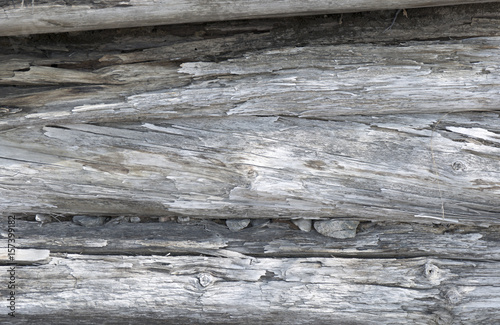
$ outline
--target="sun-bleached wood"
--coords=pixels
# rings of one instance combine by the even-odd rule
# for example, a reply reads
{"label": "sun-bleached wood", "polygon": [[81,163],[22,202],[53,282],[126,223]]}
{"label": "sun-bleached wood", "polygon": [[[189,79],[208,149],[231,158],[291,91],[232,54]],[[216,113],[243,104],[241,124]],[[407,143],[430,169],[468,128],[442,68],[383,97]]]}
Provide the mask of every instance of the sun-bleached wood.
{"label": "sun-bleached wood", "polygon": [[[0,128],[51,123],[122,122],[192,117],[239,115],[280,115],[327,119],[342,115],[370,114],[439,113],[496,109],[498,76],[495,72],[498,63],[500,4],[488,4],[479,6],[446,7],[410,10],[408,19],[403,17],[388,33],[383,31],[392,19],[392,13],[372,13],[361,16],[344,14],[343,22],[337,17],[239,22],[95,32],[54,37],[0,38]],[[449,41],[416,42],[411,39],[445,39]],[[469,39],[472,36],[489,36],[485,38]]]}
{"label": "sun-bleached wood", "polygon": [[249,0],[190,0],[186,1],[162,0],[108,0],[102,1],[88,0],[75,3],[68,3],[64,1],[46,1],[2,0],[0,4],[3,10],[0,14],[0,36],[9,36],[42,33],[48,33],[143,26],[186,23],[193,23],[242,19],[251,19],[351,12],[391,9],[413,8],[435,6],[495,2],[491,0],[400,0],[385,1],[375,0],[346,0],[328,1],[324,0],[308,1],[295,0],[279,1]]}
{"label": "sun-bleached wood", "polygon": [[[286,116],[313,119],[334,119],[339,116],[423,113],[455,113],[465,111],[486,111],[498,109],[500,79],[496,71],[500,57],[500,36],[449,41],[408,42],[401,46],[363,44],[295,47],[283,47],[271,50],[247,52],[243,56],[218,62],[195,61],[179,63],[171,61],[180,59],[167,46],[123,54],[99,54],[93,59],[110,66],[88,71],[78,69],[78,62],[68,64],[65,59],[24,58],[18,55],[5,56],[4,76],[0,78],[0,85],[12,87],[2,101],[5,106],[0,124],[0,128],[51,123],[72,123],[117,121],[121,122],[208,116]],[[75,64],[76,68],[60,68],[56,66]]]}
{"label": "sun-bleached wood", "polygon": [[[16,281],[17,319],[0,314],[1,324],[96,324],[332,324],[498,324],[499,282],[499,124],[498,98],[499,4],[484,5],[409,10],[387,31],[396,11],[233,22],[0,38],[0,211],[2,252],[7,243],[7,214],[14,214],[17,252]],[[298,231],[290,219],[331,217],[359,221],[355,238],[337,239]],[[67,221],[82,213],[101,216],[106,225],[87,228]],[[253,219],[249,227],[234,233],[214,218]],[[3,255],[0,270],[6,280],[12,269]],[[163,222],[176,216],[181,223]],[[106,6],[107,2],[93,2],[93,6]]]}
{"label": "sun-bleached wood", "polygon": [[[16,220],[17,245],[44,253],[44,260],[32,260],[16,266],[18,305],[23,307],[16,321],[64,324],[70,319],[81,324],[94,324],[96,318],[108,324],[120,324],[141,321],[149,324],[206,323],[230,324],[279,322],[285,324],[329,324],[334,314],[340,324],[362,323],[367,324],[435,324],[473,324],[497,321],[498,282],[499,236],[498,227],[487,228],[447,225],[428,225],[393,223],[363,224],[354,238],[340,240],[324,237],[314,232],[304,233],[292,228],[290,223],[272,223],[262,227],[249,228],[235,233],[223,226],[206,220],[195,220],[183,225],[171,222],[128,224],[124,218],[117,218],[100,227],[87,228],[68,222],[59,222],[55,217],[52,223],[41,224],[20,219]],[[3,265],[0,270],[4,274],[12,267]],[[9,319],[2,315],[4,322],[9,325]]]}
{"label": "sun-bleached wood", "polygon": [[[291,46],[247,52],[218,62],[179,60],[173,52],[162,53],[166,47],[151,48],[124,53],[96,53],[90,62],[68,54],[60,55],[53,47],[54,58],[28,58],[10,55],[1,82],[7,89],[0,126],[4,131],[0,140],[3,176],[1,206],[3,213],[82,213],[104,215],[183,215],[209,218],[350,217],[371,220],[436,221],[458,223],[498,223],[498,112],[498,89],[499,36],[450,41],[409,42],[401,46],[378,44]],[[82,71],[80,64],[106,64],[91,71]]]}
{"label": "sun-bleached wood", "polygon": [[100,215],[181,215],[208,218],[249,218],[346,217],[370,220],[393,220],[419,222],[439,221],[448,223],[499,224],[497,203],[500,166],[498,158],[498,112],[443,115],[414,115],[342,118],[341,122],[281,117],[241,117],[174,119],[168,121],[105,125],[67,124],[17,128],[4,131],[0,139],[2,180],[0,201],[3,213],[77,213]]}
{"label": "sun-bleached wood", "polygon": [[[374,259],[312,257],[308,258],[256,258],[243,255],[220,257],[192,256],[133,256],[66,254],[52,257],[48,264],[17,267],[15,272],[19,279],[17,299],[22,309],[17,320],[34,320],[66,325],[69,319],[80,324],[95,324],[96,318],[109,325],[135,321],[151,324],[177,324],[181,323],[208,324],[274,323],[287,324],[330,324],[333,314],[337,324],[455,324],[495,323],[499,321],[498,304],[500,297],[498,261],[462,261],[422,257],[403,259],[384,258]],[[8,266],[0,266],[0,272],[7,273]]]}
{"label": "sun-bleached wood", "polygon": [[[27,249],[19,249],[15,251],[15,263],[22,264],[44,263],[48,261],[50,252],[49,250]],[[9,254],[8,247],[0,247],[0,263],[4,264],[12,262]]]}

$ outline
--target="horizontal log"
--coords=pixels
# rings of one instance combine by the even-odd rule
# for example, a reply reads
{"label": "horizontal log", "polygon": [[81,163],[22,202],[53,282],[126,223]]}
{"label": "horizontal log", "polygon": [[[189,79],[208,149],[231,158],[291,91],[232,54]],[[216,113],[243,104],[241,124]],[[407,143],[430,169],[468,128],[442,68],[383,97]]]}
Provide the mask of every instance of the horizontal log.
{"label": "horizontal log", "polygon": [[[15,265],[17,314],[16,321],[64,324],[70,319],[81,324],[94,324],[96,318],[108,324],[120,324],[138,321],[150,324],[240,324],[245,321],[254,324],[279,322],[285,324],[330,324],[333,314],[340,324],[376,324],[380,323],[407,324],[451,323],[472,324],[497,321],[498,281],[498,227],[486,228],[456,226],[405,224],[363,224],[355,238],[338,240],[290,229],[286,223],[274,223],[233,233],[223,226],[209,221],[193,221],[187,224],[167,223],[120,224],[121,218],[113,219],[102,227],[85,228],[69,222],[58,222],[56,216],[53,223],[40,224],[17,219],[15,225],[18,248],[37,247],[39,251],[52,251],[47,261],[36,260],[29,265]],[[0,271],[8,274],[13,270],[10,266],[0,266]],[[283,256],[289,255],[306,256],[293,258]]]}
{"label": "horizontal log", "polygon": [[[292,116],[306,118],[333,119],[337,116],[449,112],[498,110],[500,80],[494,68],[499,60],[500,36],[452,41],[409,42],[403,46],[393,46],[364,44],[281,48],[274,50],[249,53],[242,57],[219,62],[186,62],[181,64],[164,61],[174,60],[173,53],[160,54],[166,47],[129,54],[100,57],[112,61],[124,59],[125,63],[86,72],[54,67],[29,67],[21,70],[14,63],[20,64],[23,60],[11,56],[6,65],[12,65],[11,75],[0,78],[0,84],[8,86],[21,86],[22,94],[9,95],[2,101],[6,108],[0,123],[0,128],[51,123],[65,123],[133,121],[152,119],[169,119],[178,117],[271,115]],[[149,63],[131,63],[148,58],[155,58]],[[35,86],[35,93],[22,87]],[[30,66],[29,61],[24,61],[23,66]]]}
{"label": "horizontal log", "polygon": [[49,251],[53,253],[72,253],[106,255],[189,255],[232,256],[240,254],[256,257],[328,257],[387,258],[431,257],[444,259],[477,260],[500,260],[500,233],[498,227],[492,226],[488,228],[452,225],[438,225],[394,223],[363,223],[358,227],[356,237],[351,239],[337,239],[323,236],[314,231],[306,232],[295,229],[290,222],[271,222],[265,225],[250,227],[237,232],[230,231],[226,226],[207,220],[192,220],[188,223],[165,222],[127,223],[125,218],[114,218],[103,227],[83,227],[70,222],[57,222],[55,218],[52,223],[42,224],[20,220],[16,220],[17,247]]}
{"label": "horizontal log", "polygon": [[499,224],[499,210],[498,204],[500,160],[498,147],[499,117],[497,113],[465,113],[446,115],[416,115],[342,118],[339,122],[277,117],[232,117],[170,120],[166,122],[98,125],[78,124],[10,129],[0,137],[1,164],[0,205],[4,213],[47,213],[113,215],[181,215],[208,218],[256,218],[303,217],[316,218],[345,217],[369,220],[387,220],[482,224]]}
{"label": "horizontal log", "polygon": [[[499,323],[498,303],[500,296],[498,262],[461,261],[427,258],[401,259],[313,258],[286,258],[278,259],[245,257],[167,256],[94,256],[75,254],[52,256],[50,263],[41,265],[15,266],[17,312],[16,321],[67,324],[69,319],[80,324],[95,324],[96,319],[107,324],[123,324],[124,320],[152,324],[238,324],[245,323],[260,324],[269,323],[292,324],[331,324],[332,314],[338,324],[454,324]],[[12,266],[0,266],[0,272],[6,275]]]}
{"label": "horizontal log", "polygon": [[[340,115],[439,112],[496,109],[498,79],[493,70],[498,61],[498,26],[500,3],[410,10],[407,18],[399,19],[390,32],[383,32],[392,19],[393,13],[381,12],[343,16],[342,20],[335,16],[196,25],[186,25],[149,29],[103,31],[53,37],[41,35],[29,38],[0,38],[0,128],[49,123],[72,123],[112,121],[130,121],[191,116],[260,115],[288,115],[327,119]],[[412,39],[468,38],[472,36],[490,37],[444,42],[411,42]],[[403,46],[386,44],[407,41]],[[280,55],[289,57],[285,65]],[[359,42],[378,43],[370,46]]]}
{"label": "horizontal log", "polygon": [[455,5],[469,3],[475,3],[494,2],[490,0],[408,0],[386,1],[370,0],[310,1],[306,2],[297,0],[279,1],[272,2],[260,0],[243,1],[239,0],[217,0],[209,1],[193,0],[180,2],[169,0],[126,0],[122,1],[112,0],[101,1],[89,0],[76,3],[63,1],[17,1],[1,0],[0,5],[3,9],[0,18],[0,36],[24,35],[28,34],[61,32],[157,25],[231,20],[240,19],[250,19],[350,12],[390,9],[415,8],[428,6]]}

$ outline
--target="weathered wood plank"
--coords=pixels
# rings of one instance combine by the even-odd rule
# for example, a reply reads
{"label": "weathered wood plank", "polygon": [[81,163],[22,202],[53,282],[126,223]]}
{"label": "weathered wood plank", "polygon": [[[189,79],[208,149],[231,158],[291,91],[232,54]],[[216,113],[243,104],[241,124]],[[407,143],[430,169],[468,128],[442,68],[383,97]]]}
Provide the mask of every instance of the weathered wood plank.
{"label": "weathered wood plank", "polygon": [[[51,324],[67,323],[68,317],[83,324],[95,324],[96,318],[107,324],[117,324],[127,317],[132,319],[143,318],[141,322],[157,321],[161,319],[164,323],[218,324],[265,323],[296,324],[331,324],[331,316],[339,324],[471,324],[496,323],[500,320],[498,310],[500,296],[498,262],[461,261],[427,258],[400,259],[292,258],[279,259],[240,257],[227,258],[194,256],[94,256],[70,254],[63,256],[53,256],[50,264],[16,267],[18,282],[16,298],[19,309],[19,319],[37,319],[38,323],[50,320]],[[7,274],[8,266],[0,266],[0,273]]]}
{"label": "weathered wood plank", "polygon": [[102,227],[82,227],[70,222],[58,222],[41,225],[37,223],[20,220],[16,221],[17,243],[18,247],[52,251],[52,253],[72,253],[106,255],[112,254],[133,255],[163,255],[167,254],[182,255],[193,255],[200,254],[216,256],[224,256],[234,252],[255,257],[333,257],[393,258],[430,257],[452,259],[483,260],[500,260],[500,234],[498,226],[486,228],[451,225],[440,225],[393,223],[364,223],[359,226],[355,239],[336,239],[323,236],[314,231],[306,233],[293,228],[289,223],[277,222],[260,227],[252,227],[236,232],[230,231],[227,227],[208,220],[194,220],[187,224],[180,224],[173,222],[161,222],[132,224],[128,223],[115,224],[111,222]]}
{"label": "weathered wood plank", "polygon": [[[2,212],[37,212],[162,215],[168,213],[224,218],[253,216],[272,217],[303,215],[314,217],[359,217],[359,207],[372,220],[396,218],[401,221],[442,219],[446,222],[498,223],[498,115],[494,113],[460,115],[386,116],[382,114],[436,111],[454,113],[461,110],[496,110],[498,101],[498,76],[493,68],[497,63],[498,37],[445,43],[415,43],[407,48],[366,45],[358,45],[364,54],[359,57],[344,46],[289,48],[258,53],[217,63],[202,62],[184,63],[181,68],[162,66],[169,79],[160,72],[154,79],[191,84],[164,91],[128,96],[123,103],[72,105],[60,97],[55,110],[44,107],[37,111],[8,108],[0,123],[5,130],[1,141],[4,175]],[[55,67],[27,72],[26,80],[46,83],[53,79],[54,70],[62,70],[64,83],[79,79],[74,74]],[[125,69],[125,80],[149,82],[149,77],[140,77],[144,64]],[[232,118],[180,120],[150,124],[148,120],[171,119],[177,116],[228,116]],[[63,122],[125,122],[142,119],[144,124],[90,125],[56,125]],[[104,70],[103,75],[82,73],[98,83],[123,70]],[[245,118],[240,115],[289,115],[309,119]],[[377,113],[382,117],[366,119],[344,115]],[[333,62],[327,54],[338,50],[338,54]],[[425,62],[428,53],[433,53],[433,63]],[[48,72],[52,76],[37,77],[37,72]],[[67,181],[67,173],[75,176],[74,183]],[[442,206],[451,217],[443,217]],[[328,122],[313,119],[339,119]],[[269,66],[275,66],[276,70],[269,72]],[[279,59],[285,54],[288,61]]]}
{"label": "weathered wood plank", "polygon": [[[258,115],[276,115],[309,118],[330,119],[340,115],[352,115],[474,111],[498,110],[500,80],[495,68],[500,60],[500,37],[492,37],[443,42],[413,42],[400,47],[364,44],[295,48],[282,48],[278,50],[249,53],[245,57],[221,62],[187,62],[178,67],[171,65],[131,64],[98,70],[92,73],[75,73],[59,68],[47,68],[16,72],[10,77],[1,78],[0,83],[14,85],[20,82],[48,87],[53,79],[65,84],[81,77],[81,84],[96,82],[86,90],[81,86],[74,88],[45,90],[45,94],[32,94],[5,98],[2,102],[9,107],[16,107],[12,114],[5,114],[0,121],[0,128],[50,123],[121,121],[197,116]],[[107,104],[95,101],[119,95],[123,88],[128,88],[128,92],[141,92]],[[78,89],[89,92],[82,97],[94,103],[82,104]],[[32,110],[35,98],[43,108]],[[161,91],[148,92],[148,87],[162,89]],[[123,87],[113,87],[115,83],[124,83]]]}
{"label": "weathered wood plank", "polygon": [[[202,218],[346,218],[377,221],[361,223],[355,238],[339,240],[302,232],[274,222],[263,228],[248,228],[236,233],[204,219],[181,225],[173,223],[125,224],[86,228],[67,222],[40,225],[17,220],[18,262],[30,265],[16,265],[17,322],[37,323],[126,324],[242,324],[331,324],[333,318],[338,324],[492,324],[500,322],[499,259],[500,129],[498,103],[499,4],[484,6],[464,6],[461,10],[409,11],[410,19],[399,19],[391,31],[383,32],[395,13],[338,16],[165,27],[134,30],[0,39],[0,213],[46,213],[143,216],[186,216]],[[92,2],[90,10],[106,10],[123,2]],[[46,3],[36,2],[31,15],[35,17]],[[1,265],[0,270],[7,277],[13,265]],[[14,323],[4,314],[0,316],[0,323]],[[435,41],[450,36],[463,40]]]}
{"label": "weathered wood plank", "polygon": [[[168,28],[140,29],[52,36],[48,35],[31,38],[0,38],[0,110],[2,127],[51,123],[126,121],[193,116],[208,116],[232,114],[286,115],[325,118],[348,114],[375,114],[495,109],[498,82],[495,70],[498,60],[498,38],[443,42],[409,42],[399,46],[382,43],[419,39],[457,38],[498,35],[499,4],[411,10],[408,19],[399,20],[390,32],[383,32],[394,13],[370,13],[362,16],[344,15],[342,25],[337,17],[271,20],[255,22],[173,26]],[[376,45],[357,44],[352,47],[338,43],[380,42]],[[216,101],[210,107],[202,95]],[[284,67],[280,54],[289,57]]]}
{"label": "weathered wood plank", "polygon": [[331,1],[321,0],[304,2],[299,0],[277,1],[272,2],[260,0],[214,0],[210,1],[192,0],[180,2],[171,0],[127,0],[121,1],[113,0],[99,1],[91,0],[74,2],[62,1],[46,1],[2,0],[0,5],[3,9],[0,18],[0,36],[9,36],[27,34],[48,33],[141,26],[232,20],[237,19],[250,19],[350,12],[390,9],[415,8],[428,6],[455,5],[470,3],[495,2],[491,0],[397,0],[389,1],[367,0],[343,0]]}
{"label": "weathered wood plank", "polygon": [[416,115],[343,118],[339,121],[324,121],[293,118],[267,117],[232,117],[171,120],[167,122],[99,125],[82,124],[21,128],[4,131],[0,139],[1,165],[0,204],[3,213],[48,213],[114,215],[183,215],[207,218],[253,218],[306,217],[313,218],[344,217],[371,220],[392,220],[418,222],[439,221],[449,223],[498,224],[500,211],[497,202],[500,185],[499,118],[498,113],[464,113],[447,115]]}

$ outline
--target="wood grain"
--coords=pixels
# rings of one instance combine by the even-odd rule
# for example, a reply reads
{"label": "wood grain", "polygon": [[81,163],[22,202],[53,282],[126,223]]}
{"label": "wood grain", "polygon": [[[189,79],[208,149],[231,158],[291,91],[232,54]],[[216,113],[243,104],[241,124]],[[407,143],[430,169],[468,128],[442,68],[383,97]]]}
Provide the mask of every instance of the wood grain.
{"label": "wood grain", "polygon": [[[408,324],[473,324],[497,321],[498,281],[498,226],[487,228],[446,225],[425,225],[396,223],[362,224],[355,238],[339,240],[291,229],[287,223],[271,223],[264,227],[249,228],[236,233],[219,224],[197,220],[183,225],[171,222],[134,224],[109,222],[104,226],[87,228],[68,222],[55,222],[42,225],[18,219],[16,225],[19,246],[44,253],[44,260],[39,259],[16,266],[17,286],[17,304],[23,308],[15,320],[65,324],[69,319],[80,324],[94,324],[96,317],[105,324],[132,324],[139,321],[154,324],[240,324],[244,323],[261,324],[278,321],[284,324],[330,324],[332,315],[336,316],[338,324]],[[12,266],[1,265],[0,270],[5,274]],[[2,315],[2,321],[9,325],[9,319]]]}
{"label": "wood grain", "polygon": [[[395,220],[421,222],[483,223],[499,224],[497,200],[499,190],[498,113],[465,113],[452,115],[411,115],[356,118],[331,121],[276,117],[241,117],[176,119],[167,122],[102,125],[78,124],[10,129],[3,132],[0,142],[2,164],[1,207],[5,213],[35,213],[46,212],[70,214],[75,213],[106,215],[182,215],[209,218],[349,217],[370,220]],[[441,211],[444,204],[445,216]]]}
{"label": "wood grain", "polygon": [[245,1],[237,0],[215,0],[211,1],[193,0],[180,2],[171,0],[132,0],[118,1],[114,0],[98,1],[87,0],[76,3],[64,1],[28,1],[14,1],[2,0],[0,5],[3,9],[0,18],[0,36],[9,36],[42,33],[50,33],[127,27],[187,23],[192,23],[241,19],[250,19],[350,12],[391,9],[412,8],[431,6],[492,2],[491,0],[408,0],[386,1],[369,0],[311,1],[306,2],[297,0],[277,1],[249,0]]}
{"label": "wood grain", "polygon": [[500,82],[496,70],[500,57],[500,36],[450,41],[409,42],[395,46],[365,44],[294,47],[281,47],[277,49],[247,52],[242,56],[218,62],[192,61],[178,63],[175,54],[164,46],[125,54],[99,54],[94,60],[105,61],[108,66],[84,72],[76,63],[74,68],[50,67],[69,64],[63,57],[55,60],[23,59],[10,55],[6,57],[6,76],[0,78],[0,85],[4,85],[3,112],[0,128],[50,123],[119,122],[210,116],[284,116],[328,120],[338,116],[425,113],[453,113],[465,111],[482,111],[497,110],[500,96],[496,90]]}
{"label": "wood grain", "polygon": [[[0,141],[2,162],[1,207],[3,213],[48,213],[114,215],[177,215],[227,218],[334,217],[415,222],[498,223],[498,89],[499,35],[494,22],[496,5],[437,10],[437,17],[422,9],[420,13],[426,31],[447,16],[451,32],[465,39],[414,41],[417,25],[405,33],[398,28],[382,34],[386,21],[368,21],[355,44],[342,44],[358,30],[357,20],[333,36],[324,36],[337,18],[304,20],[302,32],[292,25],[298,20],[243,23],[223,23],[193,27],[180,26],[164,29],[156,35],[149,30],[103,31],[93,34],[3,39],[2,55]],[[395,32],[407,41],[395,44],[392,36],[382,36],[376,44],[362,42]],[[436,30],[427,37],[445,36]],[[313,36],[306,43],[302,33]],[[474,21],[464,29],[462,21]],[[373,31],[374,22],[381,29]]]}
{"label": "wood grain", "polygon": [[446,7],[410,10],[409,18],[400,18],[390,32],[384,32],[394,13],[388,12],[344,15],[341,21],[335,16],[218,23],[93,32],[75,34],[41,35],[28,38],[0,38],[0,128],[51,123],[122,122],[169,118],[238,115],[283,115],[327,119],[340,115],[369,114],[439,113],[496,109],[498,77],[495,71],[498,60],[498,37],[499,3],[472,6]]}
{"label": "wood grain", "polygon": [[[117,324],[125,319],[130,324],[134,321],[150,322],[206,324],[239,324],[244,323],[261,324],[278,321],[282,324],[330,324],[333,314],[338,324],[408,324],[463,324],[499,322],[498,301],[500,294],[498,286],[498,262],[473,262],[428,258],[395,259],[319,258],[285,258],[281,259],[253,258],[242,255],[237,257],[169,256],[93,256],[76,254],[53,257],[50,263],[36,266],[18,266],[16,272],[20,280],[18,299],[23,308],[21,319],[49,320],[53,324],[67,323],[68,315],[81,324],[95,323],[96,317],[108,324]],[[0,271],[5,274],[8,266],[0,266]]]}
{"label": "wood grain", "polygon": [[[1,252],[7,245],[6,216],[14,214],[17,253],[16,278],[17,319],[1,314],[1,324],[143,324],[499,324],[499,269],[500,120],[498,82],[500,3],[406,10],[409,18],[400,15],[391,30],[386,30],[402,2],[392,2],[388,11],[244,21],[221,22],[37,35],[26,37],[0,37],[0,192]],[[142,8],[151,13],[146,1],[39,1],[20,9],[18,2],[0,1],[9,23],[2,33],[17,28],[10,18],[31,19],[20,32],[31,33],[39,23],[62,30],[115,26],[114,18],[129,23],[121,13]],[[354,238],[338,239],[299,231],[290,220],[298,218],[359,222]],[[214,15],[216,0],[190,15],[193,19],[218,19],[237,12],[230,7]],[[265,4],[307,15],[322,1],[300,3],[306,10],[297,12],[298,1]],[[9,296],[6,283],[13,266],[1,253],[2,295]],[[57,25],[70,11],[89,14],[79,25]],[[252,219],[251,226],[236,232],[230,231],[223,219]],[[84,227],[67,221],[77,214],[85,226],[97,215],[102,226]],[[92,23],[93,12],[109,16],[113,12],[113,20]],[[238,9],[254,15],[248,8],[261,2],[250,1]],[[155,2],[159,16],[164,14],[167,2]],[[168,9],[170,14],[190,3],[184,2]],[[178,217],[182,224],[164,221]],[[360,2],[336,1],[334,5]]]}

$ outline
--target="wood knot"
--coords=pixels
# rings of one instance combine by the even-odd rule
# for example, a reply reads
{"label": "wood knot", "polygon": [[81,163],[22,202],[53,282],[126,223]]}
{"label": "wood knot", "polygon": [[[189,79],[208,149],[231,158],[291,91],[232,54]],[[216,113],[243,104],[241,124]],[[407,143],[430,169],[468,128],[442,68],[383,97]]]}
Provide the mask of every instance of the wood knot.
{"label": "wood knot", "polygon": [[452,288],[445,293],[445,297],[448,302],[448,303],[453,305],[457,304],[461,301],[462,297],[458,290],[454,288]]}
{"label": "wood knot", "polygon": [[435,265],[433,265],[433,264],[429,262],[425,264],[424,273],[425,277],[433,284],[436,285],[440,284],[441,280],[442,271]]}
{"label": "wood knot", "polygon": [[454,171],[457,172],[463,172],[467,169],[467,165],[463,162],[459,160],[455,161],[454,161],[451,166]]}
{"label": "wood knot", "polygon": [[197,278],[200,285],[205,288],[212,284],[214,281],[213,277],[211,274],[207,273],[200,273]]}

